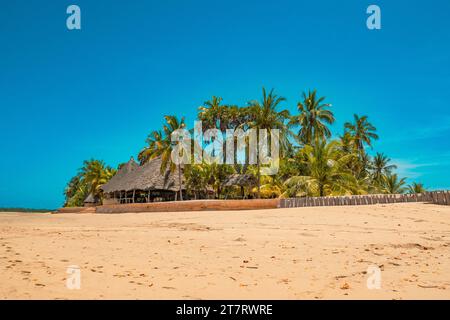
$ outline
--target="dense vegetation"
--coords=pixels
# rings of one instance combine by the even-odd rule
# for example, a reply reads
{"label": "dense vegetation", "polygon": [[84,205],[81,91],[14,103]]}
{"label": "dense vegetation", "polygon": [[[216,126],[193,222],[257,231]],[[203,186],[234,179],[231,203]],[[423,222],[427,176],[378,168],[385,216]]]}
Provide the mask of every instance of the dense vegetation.
{"label": "dense vegetation", "polygon": [[65,202],[64,206],[73,207],[82,206],[85,199],[91,194],[95,197],[101,198],[102,194],[100,188],[100,186],[104,184],[115,174],[116,170],[108,166],[103,161],[91,159],[93,160],[84,161],[83,167],[79,170],[78,174],[69,181],[64,191],[65,198]]}
{"label": "dense vegetation", "polygon": [[[222,103],[222,98],[215,96],[198,109],[198,120],[202,120],[202,130],[216,128],[224,134],[227,129],[241,129],[246,130],[250,128],[271,130],[275,128],[280,130],[280,150],[281,154],[278,174],[271,176],[261,176],[259,159],[255,165],[237,164],[233,165],[207,164],[207,163],[187,165],[182,170],[171,161],[171,153],[175,145],[171,141],[170,135],[175,129],[186,128],[185,120],[172,115],[165,116],[162,130],[151,131],[146,141],[146,146],[137,154],[141,165],[156,157],[162,157],[162,172],[168,168],[178,175],[180,180],[183,174],[189,197],[198,198],[213,193],[215,198],[237,198],[242,196],[242,191],[249,197],[258,198],[317,196],[377,193],[419,193],[425,191],[423,184],[417,183],[407,186],[404,178],[400,178],[395,172],[396,167],[386,155],[372,150],[372,142],[378,139],[376,127],[370,123],[368,116],[355,114],[352,121],[345,123],[342,133],[338,138],[332,139],[330,127],[335,120],[331,104],[317,94],[316,90],[303,93],[295,114],[291,114],[281,106],[287,101],[272,90],[268,93],[263,87],[261,100],[250,101],[246,106],[227,105]],[[101,198],[100,186],[113,176],[116,171],[97,160],[85,161],[78,175],[69,182],[65,191],[67,206],[79,206],[90,192]],[[223,187],[223,182],[233,173],[253,175],[257,183],[242,190],[238,187]]]}

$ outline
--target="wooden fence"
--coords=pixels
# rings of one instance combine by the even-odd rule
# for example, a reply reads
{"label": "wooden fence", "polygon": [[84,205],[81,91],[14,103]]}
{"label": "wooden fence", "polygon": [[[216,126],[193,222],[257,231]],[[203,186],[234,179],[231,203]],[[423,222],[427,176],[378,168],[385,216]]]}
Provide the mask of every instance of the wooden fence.
{"label": "wooden fence", "polygon": [[360,195],[344,196],[312,197],[290,198],[280,199],[279,208],[309,207],[314,206],[330,206],[353,205],[367,205],[376,204],[393,203],[416,202],[425,202],[443,205],[450,205],[450,191],[434,191],[430,192],[415,194],[378,194]]}

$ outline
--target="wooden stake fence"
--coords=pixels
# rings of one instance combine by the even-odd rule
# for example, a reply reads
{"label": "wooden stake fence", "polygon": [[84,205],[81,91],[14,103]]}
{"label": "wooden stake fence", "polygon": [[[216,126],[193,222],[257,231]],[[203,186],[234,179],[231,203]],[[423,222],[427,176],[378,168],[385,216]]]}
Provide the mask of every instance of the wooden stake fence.
{"label": "wooden stake fence", "polygon": [[315,197],[287,198],[280,199],[280,208],[308,207],[317,206],[332,206],[355,205],[363,205],[378,204],[393,203],[416,202],[424,202],[443,205],[450,205],[450,190],[445,191],[436,191],[414,194],[375,194],[363,195],[341,196]]}

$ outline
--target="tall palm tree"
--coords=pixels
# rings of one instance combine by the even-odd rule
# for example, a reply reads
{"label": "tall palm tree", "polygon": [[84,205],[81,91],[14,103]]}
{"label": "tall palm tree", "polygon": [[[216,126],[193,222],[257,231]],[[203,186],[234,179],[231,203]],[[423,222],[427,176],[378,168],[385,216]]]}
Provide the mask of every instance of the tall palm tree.
{"label": "tall palm tree", "polygon": [[[165,139],[163,132],[160,130],[153,130],[148,136],[146,140],[147,145],[140,151],[138,155],[138,159],[141,165],[146,163],[157,156],[156,153],[158,153],[158,156],[161,155],[161,152],[156,150],[161,150],[167,148],[167,139]],[[168,160],[162,162],[165,166],[168,164]],[[163,168],[164,171],[167,168]],[[170,153],[168,156],[170,157]],[[170,158],[165,158],[168,159]]]}
{"label": "tall palm tree", "polygon": [[397,175],[398,174],[388,174],[384,176],[383,175],[382,186],[382,190],[384,193],[391,194],[400,194],[405,192],[406,190],[404,186],[405,186],[405,178],[401,178],[400,181]]}
{"label": "tall palm tree", "polygon": [[[176,116],[170,115],[164,116],[165,122],[162,131],[155,131],[151,132],[146,141],[148,145],[139,153],[138,158],[142,165],[148,161],[157,157],[161,157],[161,165],[160,170],[162,174],[169,168],[171,172],[175,171],[176,166],[171,160],[171,156],[174,145],[171,140],[171,135],[175,130],[182,129],[186,127],[183,116],[180,120]],[[180,200],[183,200],[182,191],[181,164],[178,165],[179,190]]]}
{"label": "tall palm tree", "polygon": [[298,103],[297,106],[299,113],[298,115],[292,116],[289,123],[292,125],[300,125],[301,127],[298,134],[300,141],[304,144],[311,145],[314,141],[331,137],[331,132],[327,125],[331,125],[335,120],[332,111],[328,110],[331,105],[332,104],[324,103],[325,97],[317,97],[317,90],[308,91],[308,95],[304,92],[302,93],[303,101]]}
{"label": "tall palm tree", "polygon": [[348,168],[348,163],[354,160],[355,154],[343,154],[341,150],[341,144],[337,141],[332,141],[328,143],[324,140],[320,140],[313,145],[306,145],[301,152],[306,169],[307,176],[296,176],[292,177],[285,182],[287,188],[293,190],[299,195],[302,191],[306,195],[315,195],[320,196],[359,193],[363,193],[365,190],[357,190],[357,181]]}
{"label": "tall palm tree", "polygon": [[346,122],[344,125],[346,131],[350,132],[354,140],[355,145],[358,150],[360,154],[364,153],[364,144],[370,147],[372,146],[372,140],[378,139],[378,135],[375,133],[376,129],[368,120],[368,116],[364,116],[360,117],[354,113],[354,123]]}
{"label": "tall palm tree", "polygon": [[[247,110],[249,118],[248,125],[250,127],[258,130],[266,128],[270,136],[272,129],[280,129],[280,147],[282,151],[288,148],[287,147],[289,142],[288,137],[290,133],[285,122],[289,117],[289,112],[286,110],[278,111],[277,109],[281,102],[285,101],[285,98],[275,94],[273,88],[268,94],[263,86],[262,91],[263,96],[261,101],[256,101],[256,100],[249,102],[249,106]],[[258,192],[257,193],[258,198],[260,198],[261,192],[261,183],[260,164],[261,166],[260,157],[260,150],[258,150],[257,165],[257,182],[258,180],[257,188]],[[259,139],[259,133],[256,138]]]}
{"label": "tall palm tree", "polygon": [[211,129],[216,128],[222,131],[222,132],[226,130],[224,121],[224,114],[226,111],[226,106],[221,105],[222,99],[221,97],[213,96],[210,100],[204,102],[204,106],[199,107],[198,119],[202,121],[203,130]]}
{"label": "tall palm tree", "polygon": [[422,183],[417,183],[415,182],[408,186],[408,192],[413,194],[414,193],[423,193],[427,191]]}
{"label": "tall palm tree", "polygon": [[382,181],[383,174],[384,175],[390,174],[393,170],[397,168],[397,166],[389,163],[392,160],[382,153],[376,153],[372,161],[372,176],[374,181],[378,183]]}

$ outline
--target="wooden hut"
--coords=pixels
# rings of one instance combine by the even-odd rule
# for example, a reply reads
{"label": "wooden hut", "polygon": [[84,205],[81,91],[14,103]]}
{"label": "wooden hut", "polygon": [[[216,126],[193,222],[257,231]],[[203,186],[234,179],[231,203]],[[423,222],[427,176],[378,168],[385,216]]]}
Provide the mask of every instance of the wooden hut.
{"label": "wooden hut", "polygon": [[[179,196],[179,181],[177,172],[173,173],[168,170],[161,174],[161,158],[155,158],[140,166],[131,158],[129,162],[122,166],[111,180],[101,187],[104,194],[104,204],[125,203],[139,203],[159,201],[166,201],[177,200]],[[183,197],[185,196],[185,191],[182,187]]]}

